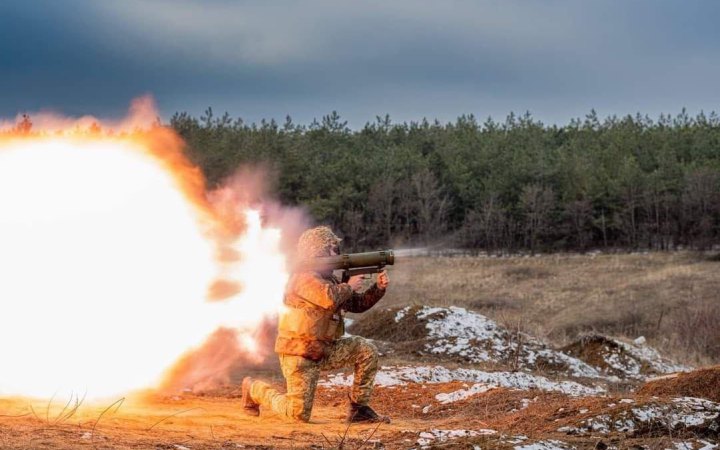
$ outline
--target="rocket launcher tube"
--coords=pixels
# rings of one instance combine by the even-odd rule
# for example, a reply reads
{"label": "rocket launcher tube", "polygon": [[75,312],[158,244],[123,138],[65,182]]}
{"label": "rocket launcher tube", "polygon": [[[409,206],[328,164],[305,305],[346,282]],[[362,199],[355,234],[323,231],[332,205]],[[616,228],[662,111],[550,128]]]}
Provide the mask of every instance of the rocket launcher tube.
{"label": "rocket launcher tube", "polygon": [[347,282],[351,276],[366,274],[378,273],[382,271],[386,265],[393,265],[395,257],[393,251],[388,249],[380,251],[347,254],[332,256],[318,257],[303,261],[299,266],[300,271],[322,271],[343,270],[342,281]]}

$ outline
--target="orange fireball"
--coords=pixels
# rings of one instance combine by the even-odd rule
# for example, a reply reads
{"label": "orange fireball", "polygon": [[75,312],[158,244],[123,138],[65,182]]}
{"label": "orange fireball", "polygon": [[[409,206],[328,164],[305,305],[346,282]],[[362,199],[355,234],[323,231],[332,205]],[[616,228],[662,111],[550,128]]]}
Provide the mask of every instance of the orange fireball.
{"label": "orange fireball", "polygon": [[[184,159],[180,140],[169,130],[157,126],[149,131],[112,135],[99,131],[17,135],[11,134],[0,139],[0,353],[3,358],[0,394],[48,397],[59,391],[87,392],[87,398],[100,398],[158,385],[165,371],[186,352],[197,347],[219,327],[247,326],[257,323],[280,306],[286,277],[284,256],[280,250],[280,230],[264,227],[259,212],[236,204],[236,217],[216,213],[206,199],[201,173]],[[207,301],[206,297],[219,278],[238,288],[222,301]],[[235,226],[238,219],[245,224],[239,235]],[[252,348],[252,343],[243,340],[242,348]],[[238,258],[218,257],[230,253]]]}

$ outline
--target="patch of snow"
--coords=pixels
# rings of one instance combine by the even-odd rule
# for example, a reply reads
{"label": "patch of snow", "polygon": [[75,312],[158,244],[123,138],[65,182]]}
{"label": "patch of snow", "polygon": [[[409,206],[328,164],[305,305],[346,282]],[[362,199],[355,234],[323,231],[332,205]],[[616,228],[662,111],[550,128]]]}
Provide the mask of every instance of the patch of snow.
{"label": "patch of snow", "polygon": [[452,439],[471,437],[475,437],[485,435],[491,435],[496,434],[495,430],[486,429],[474,430],[452,430],[432,429],[427,432],[421,432],[417,441],[417,444],[424,448],[428,446],[435,441],[440,442],[445,442]]}
{"label": "patch of snow", "polygon": [[646,345],[644,338],[639,338],[631,342],[599,335],[590,335],[582,338],[576,345],[583,347],[587,345],[592,345],[592,352],[603,361],[598,367],[593,367],[609,380],[613,378],[617,379],[626,378],[644,380],[652,376],[690,370],[692,368],[675,363],[662,357],[658,351]]}
{"label": "patch of snow", "polygon": [[683,365],[677,364],[662,357],[656,349],[643,345],[637,345],[617,340],[616,341],[624,350],[637,359],[650,365],[654,371],[664,374],[678,372],[688,371],[692,368]]}
{"label": "patch of snow", "polygon": [[87,440],[92,438],[92,433],[90,432],[85,432],[79,437],[82,439]]}
{"label": "patch of snow", "polygon": [[632,341],[637,346],[641,346],[646,344],[646,339],[643,335],[639,337]]}
{"label": "patch of snow", "polygon": [[699,440],[698,442],[703,445],[703,447],[697,450],[712,450],[718,448],[719,444],[717,443],[713,443],[703,440]]}
{"label": "patch of snow", "polygon": [[588,419],[585,423],[586,423],[586,428],[591,431],[600,433],[604,434],[609,433],[610,429],[608,425],[609,419],[610,419],[608,415],[601,415],[596,417]]}
{"label": "patch of snow", "polygon": [[[512,333],[485,316],[457,307],[442,308],[426,306],[416,312],[417,319],[425,321],[428,332],[428,341],[425,345],[425,350],[431,353],[461,357],[470,362],[503,362],[516,364],[520,368],[533,368],[540,364],[547,366],[562,367],[571,376],[591,378],[603,377],[598,370],[578,359],[561,352],[550,349],[538,339],[523,333]],[[404,309],[397,312],[396,317],[404,317],[408,312]]]}
{"label": "patch of snow", "polygon": [[635,422],[630,419],[617,419],[613,424],[614,428],[619,432],[628,433],[635,431]]}
{"label": "patch of snow", "polygon": [[631,399],[622,399],[618,402],[621,403],[635,403],[635,400]]}
{"label": "patch of snow", "polygon": [[641,367],[640,363],[636,360],[625,356],[615,352],[611,352],[602,354],[604,362],[611,368],[633,378],[642,378],[640,373]]}
{"label": "patch of snow", "polygon": [[408,307],[398,310],[395,316],[394,321],[397,323],[404,318],[407,313],[410,309],[409,305]]}
{"label": "patch of snow", "polygon": [[516,444],[520,443],[527,440],[528,438],[527,436],[523,435],[516,435],[511,437],[502,439],[501,442],[505,443]]}
{"label": "patch of snow", "polygon": [[676,450],[693,450],[694,446],[693,448],[692,442],[675,442],[674,445]]}
{"label": "patch of snow", "polygon": [[[410,383],[442,383],[454,381],[464,381],[485,384],[489,386],[521,390],[538,389],[545,391],[560,392],[572,396],[597,396],[605,393],[605,388],[598,386],[588,386],[572,381],[552,381],[545,377],[521,372],[490,372],[474,369],[451,369],[441,366],[385,366],[376,374],[375,385],[385,387],[403,385]],[[351,386],[353,382],[353,375],[346,376],[341,373],[328,375],[326,379],[319,380],[319,385],[324,387],[343,386]]]}
{"label": "patch of snow", "polygon": [[543,440],[538,442],[521,445],[514,446],[514,450],[562,450],[575,449],[576,447],[570,445],[564,442],[557,440]]}
{"label": "patch of snow", "polygon": [[659,424],[670,431],[678,429],[693,428],[711,428],[720,415],[720,404],[708,400],[689,397],[675,398],[671,403],[663,403],[655,401],[633,407],[631,409],[615,413],[612,419],[606,414],[596,416],[581,421],[578,426],[569,426],[563,427],[557,430],[575,434],[581,434],[593,432],[605,434],[613,431],[627,433],[631,433],[640,428],[645,428],[652,424]]}
{"label": "patch of snow", "polygon": [[496,388],[497,387],[481,383],[477,383],[468,389],[463,389],[448,393],[440,393],[435,396],[436,400],[443,404],[447,404],[466,399],[470,397]]}
{"label": "patch of snow", "polygon": [[696,427],[707,423],[719,417],[720,415],[720,404],[708,400],[689,397],[683,397],[672,400],[675,405],[649,404],[639,408],[633,408],[632,411],[636,419],[641,422],[661,421],[664,423],[669,423],[673,429],[679,426],[690,427]]}

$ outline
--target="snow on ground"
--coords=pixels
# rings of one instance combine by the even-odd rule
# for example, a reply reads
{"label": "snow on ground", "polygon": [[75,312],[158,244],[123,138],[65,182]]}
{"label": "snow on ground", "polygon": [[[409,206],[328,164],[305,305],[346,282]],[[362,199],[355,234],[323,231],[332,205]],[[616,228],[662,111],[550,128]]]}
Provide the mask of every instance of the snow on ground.
{"label": "snow on ground", "polygon": [[577,448],[561,441],[555,440],[543,440],[537,442],[514,446],[514,450],[563,450],[574,449]]}
{"label": "snow on ground", "polygon": [[468,389],[463,389],[448,393],[440,393],[435,396],[436,400],[443,404],[453,403],[454,402],[464,400],[478,394],[486,392],[495,388],[495,386],[489,385],[482,383],[477,383]]}
{"label": "snow on ground", "polygon": [[408,306],[397,311],[396,315],[394,319],[394,320],[396,323],[403,319],[410,309],[410,307]]}
{"label": "snow on ground", "polygon": [[670,424],[673,429],[679,426],[688,427],[695,427],[700,426],[716,419],[720,416],[720,404],[704,399],[689,397],[673,398],[673,405],[647,405],[632,409],[634,416],[641,422],[655,422],[660,421]]}
{"label": "snow on ground", "polygon": [[645,341],[636,340],[632,343],[616,340],[614,341],[625,351],[641,362],[647,364],[657,373],[665,374],[692,370],[690,367],[678,364],[663,358],[657,350],[651,347],[644,345]]}
{"label": "snow on ground", "polygon": [[[557,431],[572,434],[582,435],[590,433],[598,433],[605,434],[613,432],[633,433],[640,430],[653,428],[654,425],[673,430],[693,429],[714,431],[717,435],[720,413],[720,404],[704,399],[689,397],[674,398],[670,404],[654,401],[633,407],[628,410],[620,411],[612,415],[604,414],[583,420],[576,426],[568,426],[560,427]],[[614,403],[607,406],[614,407]]]}
{"label": "snow on ground", "polygon": [[[460,307],[424,307],[406,307],[395,311],[394,320],[399,326],[414,324],[425,324],[424,352],[440,356],[446,356],[472,363],[493,363],[511,367],[516,370],[529,371],[539,369],[581,378],[599,378],[614,382],[626,379],[642,380],[649,376],[691,370],[688,366],[680,365],[662,357],[658,351],[646,345],[646,340],[642,337],[629,342],[602,336],[587,336],[563,351],[551,349],[540,340],[527,334],[508,330],[487,317]],[[586,353],[588,347],[592,357]]]}
{"label": "snow on ground", "polygon": [[[490,387],[501,387],[520,390],[538,389],[546,391],[560,392],[572,396],[595,396],[605,394],[605,388],[598,386],[588,386],[572,381],[553,381],[545,377],[522,372],[489,372],[480,370],[459,368],[451,369],[441,366],[383,366],[377,374],[375,380],[375,386],[389,386],[404,385],[410,383],[442,383],[454,381],[481,383]],[[353,381],[353,374],[347,376],[341,373],[330,375],[318,383],[322,386],[328,387],[337,386],[351,386]]]}
{"label": "snow on ground", "polygon": [[420,433],[417,443],[421,448],[425,448],[432,444],[442,443],[452,439],[474,437],[485,435],[491,435],[496,434],[495,430],[486,429],[474,430],[463,430],[459,429],[455,430],[432,429],[429,431]]}
{"label": "snow on ground", "polygon": [[[442,308],[425,306],[415,311],[413,320],[425,321],[428,332],[424,351],[434,354],[459,357],[469,362],[498,362],[515,366],[518,369],[533,369],[541,366],[547,368],[557,368],[571,376],[593,378],[601,377],[600,372],[579,359],[549,348],[539,340],[524,333],[512,333],[485,316],[457,307]],[[395,321],[399,323],[413,316],[411,309],[407,307],[396,312]]]}
{"label": "snow on ground", "polygon": [[581,338],[576,342],[564,349],[569,353],[581,358],[589,358],[595,369],[609,378],[616,377],[627,379],[643,380],[651,376],[691,370],[688,366],[681,365],[662,357],[658,351],[646,345],[644,338],[638,338],[631,342],[600,335],[589,335]]}

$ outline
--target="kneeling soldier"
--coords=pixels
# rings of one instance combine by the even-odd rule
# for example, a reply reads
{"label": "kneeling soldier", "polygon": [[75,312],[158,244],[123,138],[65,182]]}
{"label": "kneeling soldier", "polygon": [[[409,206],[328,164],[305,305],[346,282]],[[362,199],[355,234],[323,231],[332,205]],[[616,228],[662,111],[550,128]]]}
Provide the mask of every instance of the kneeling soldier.
{"label": "kneeling soldier", "polygon": [[[246,377],[242,384],[242,399],[244,412],[251,415],[259,416],[259,407],[268,408],[282,416],[306,422],[310,419],[316,387],[321,370],[331,370],[349,366],[354,367],[354,382],[350,396],[349,422],[389,422],[388,418],[380,416],[368,405],[378,367],[378,352],[375,346],[366,339],[358,336],[344,337],[344,312],[362,313],[374,306],[383,296],[389,283],[386,271],[379,274],[374,285],[362,293],[357,292],[362,284],[362,276],[351,277],[348,283],[341,283],[331,272],[306,271],[293,274],[288,281],[284,301],[285,310],[280,314],[275,350],[279,355],[283,375],[286,381],[287,393],[281,394],[266,383]],[[322,226],[305,231],[298,241],[298,251],[301,258],[308,258],[338,255],[340,239],[327,227]]]}

